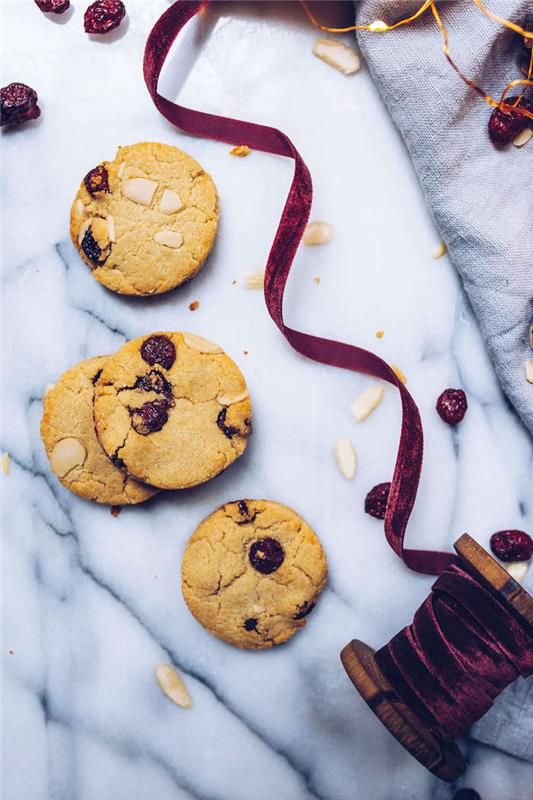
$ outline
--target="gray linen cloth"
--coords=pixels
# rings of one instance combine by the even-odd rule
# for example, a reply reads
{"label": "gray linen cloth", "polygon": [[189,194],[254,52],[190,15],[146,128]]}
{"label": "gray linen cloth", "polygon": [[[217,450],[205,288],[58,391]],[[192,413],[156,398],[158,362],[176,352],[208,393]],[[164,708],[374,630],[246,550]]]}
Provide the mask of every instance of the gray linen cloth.
{"label": "gray linen cloth", "polygon": [[[533,162],[533,139],[523,149],[512,146],[497,151],[488,137],[487,124],[491,109],[461,81],[443,55],[439,31],[429,10],[413,24],[385,34],[358,32],[358,43],[379,90],[409,150],[431,212],[476,313],[489,352],[503,388],[529,431],[533,434],[533,386],[525,381],[524,364],[533,354],[528,345],[528,326],[533,318],[533,197],[531,181]],[[450,36],[450,50],[463,72],[497,99],[507,82],[521,76],[516,68],[521,39],[514,33],[487,18],[468,0],[441,2],[437,5]],[[533,762],[533,679],[519,679],[500,696],[487,715],[473,727],[471,734],[479,740]],[[414,12],[422,2],[365,0],[355,5],[358,23],[381,19],[389,24]],[[533,0],[493,0],[490,6],[497,14],[520,24],[533,12]],[[529,572],[529,590],[533,590],[533,567]]]}

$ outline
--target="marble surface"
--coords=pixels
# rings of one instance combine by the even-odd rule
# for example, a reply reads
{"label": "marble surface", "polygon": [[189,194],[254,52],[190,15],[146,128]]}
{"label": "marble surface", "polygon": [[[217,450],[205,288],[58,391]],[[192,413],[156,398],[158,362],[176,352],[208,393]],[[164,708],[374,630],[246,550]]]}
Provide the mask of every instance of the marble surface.
{"label": "marble surface", "polygon": [[[64,20],[47,19],[31,2],[4,2],[4,83],[20,79],[38,89],[42,119],[2,137],[4,400],[2,449],[11,454],[11,471],[1,479],[5,509],[3,541],[3,797],[7,800],[395,800],[444,800],[454,793],[417,764],[383,729],[352,689],[339,661],[339,649],[354,636],[378,646],[409,621],[432,581],[408,572],[386,546],[379,523],[364,515],[361,503],[368,488],[390,477],[398,440],[400,404],[391,386],[381,406],[364,424],[356,425],[347,408],[368,380],[308,362],[291,351],[268,318],[260,293],[244,289],[243,277],[263,267],[291,177],[291,166],[282,159],[256,153],[245,159],[230,158],[228,147],[183,136],[157,115],[140,75],[143,46],[150,27],[167,6],[164,1],[130,2],[127,26],[107,42],[93,41],[82,32],[83,2]],[[499,389],[465,296],[448,259],[433,260],[430,253],[440,239],[426,210],[412,166],[366,70],[345,79],[310,54],[314,34],[294,4],[219,4],[184,39],[165,70],[163,92],[200,108],[276,125],[293,137],[311,170],[315,187],[313,217],[334,223],[338,233],[331,245],[300,251],[287,291],[286,316],[291,326],[368,346],[402,368],[420,408],[426,432],[425,468],[409,534],[411,544],[443,548],[466,530],[485,545],[493,531],[506,526],[533,529],[531,483],[532,443]],[[244,370],[253,397],[255,432],[245,457],[210,484],[188,492],[167,494],[117,517],[66,492],[50,472],[38,434],[44,388],[77,360],[116,349],[128,338],[164,328],[190,330],[218,341]],[[68,210],[80,176],[122,144],[154,139],[184,147],[212,173],[220,191],[223,216],[215,251],[200,275],[185,288],[148,302],[114,296],[95,282],[68,240]],[[188,613],[179,590],[179,565],[185,542],[199,521],[222,502],[244,496],[273,498],[295,507],[317,531],[327,549],[331,579],[306,628],[286,646],[264,653],[240,652],[209,636]],[[527,800],[531,795],[532,766],[467,740],[463,746],[472,764],[459,785],[474,786],[485,800]],[[444,425],[433,410],[437,394],[450,384],[468,392],[469,412],[457,432]],[[155,668],[166,661],[180,669],[194,702],[190,711],[172,705],[155,684]],[[352,483],[340,477],[331,450],[339,437],[351,438],[359,454],[359,472]]]}

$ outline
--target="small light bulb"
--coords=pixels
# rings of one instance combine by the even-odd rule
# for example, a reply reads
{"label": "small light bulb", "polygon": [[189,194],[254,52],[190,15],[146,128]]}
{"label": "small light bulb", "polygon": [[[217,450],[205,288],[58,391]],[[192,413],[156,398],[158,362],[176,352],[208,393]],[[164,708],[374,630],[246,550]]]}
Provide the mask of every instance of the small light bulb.
{"label": "small light bulb", "polygon": [[369,31],[374,32],[385,31],[389,29],[389,27],[384,21],[380,20],[374,20],[369,26]]}

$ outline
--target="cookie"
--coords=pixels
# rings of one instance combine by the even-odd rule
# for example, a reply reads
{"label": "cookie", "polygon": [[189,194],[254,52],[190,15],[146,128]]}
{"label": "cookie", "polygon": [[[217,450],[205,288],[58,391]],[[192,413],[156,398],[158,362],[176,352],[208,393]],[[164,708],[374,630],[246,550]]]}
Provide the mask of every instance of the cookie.
{"label": "cookie", "polygon": [[130,474],[154,486],[170,489],[188,488],[206,482],[220,473],[244,452],[251,429],[251,405],[245,381],[239,369],[218,345],[190,333],[157,333],[130,341],[106,362],[96,385],[94,410],[97,434],[104,449],[110,457],[121,461]]}
{"label": "cookie", "polygon": [[111,505],[134,504],[142,502],[156,493],[156,489],[138,482],[112,463],[104,452],[96,436],[93,415],[94,385],[108,357],[102,356],[83,361],[62,375],[55,385],[44,394],[44,411],[41,423],[41,436],[53,471],[64,486],[83,498]]}
{"label": "cookie", "polygon": [[193,277],[203,264],[213,245],[219,216],[217,191],[212,179],[194,159],[176,147],[146,142],[119,148],[114,161],[105,161],[90,171],[82,181],[71,210],[70,229],[72,241],[97,280],[111,290],[124,294],[145,296],[169,291]]}
{"label": "cookie", "polygon": [[319,539],[303,519],[291,509],[276,502],[261,500],[242,500],[224,505],[204,520],[189,539],[182,561],[182,590],[186,603],[194,616],[208,631],[229,644],[248,649],[265,649],[285,642],[303,626],[326,582],[327,576],[327,561]]}

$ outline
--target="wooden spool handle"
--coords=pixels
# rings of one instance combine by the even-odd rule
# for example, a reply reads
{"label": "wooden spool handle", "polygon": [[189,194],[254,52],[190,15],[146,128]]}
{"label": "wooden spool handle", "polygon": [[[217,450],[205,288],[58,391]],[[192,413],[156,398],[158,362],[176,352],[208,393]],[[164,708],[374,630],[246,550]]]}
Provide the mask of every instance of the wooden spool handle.
{"label": "wooden spool handle", "polygon": [[[375,651],[363,642],[354,639],[342,649],[341,659],[347,674],[365,701],[380,720],[403,746],[426,768],[443,780],[453,782],[467,769],[467,762],[455,742],[446,741],[435,735],[427,724],[400,699],[379,668],[374,657]],[[478,543],[465,533],[455,542],[454,547],[462,562],[462,566],[496,595],[501,603],[527,627],[533,626],[533,599]]]}

